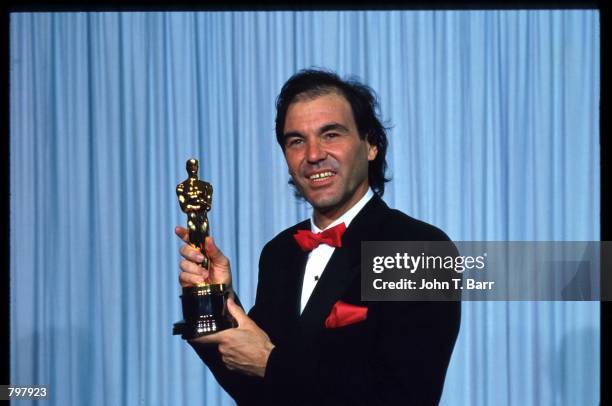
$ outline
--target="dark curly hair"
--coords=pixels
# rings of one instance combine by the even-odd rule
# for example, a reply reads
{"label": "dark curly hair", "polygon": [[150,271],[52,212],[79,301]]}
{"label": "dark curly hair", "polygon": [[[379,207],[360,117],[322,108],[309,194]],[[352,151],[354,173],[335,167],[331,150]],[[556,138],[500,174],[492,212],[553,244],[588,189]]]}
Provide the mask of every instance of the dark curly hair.
{"label": "dark curly hair", "polygon": [[[386,129],[381,123],[378,113],[379,107],[375,92],[368,86],[354,79],[343,80],[335,73],[320,69],[305,69],[298,72],[288,79],[277,98],[276,105],[277,110],[275,128],[277,140],[284,152],[284,128],[287,111],[292,103],[299,100],[315,98],[319,96],[335,92],[344,97],[350,104],[360,138],[367,139],[370,144],[377,147],[377,157],[369,163],[368,173],[370,186],[376,194],[380,196],[384,194],[385,183],[390,180],[384,176],[387,168],[386,155],[388,144]],[[292,180],[288,182],[295,186]],[[295,191],[298,196],[299,191]]]}

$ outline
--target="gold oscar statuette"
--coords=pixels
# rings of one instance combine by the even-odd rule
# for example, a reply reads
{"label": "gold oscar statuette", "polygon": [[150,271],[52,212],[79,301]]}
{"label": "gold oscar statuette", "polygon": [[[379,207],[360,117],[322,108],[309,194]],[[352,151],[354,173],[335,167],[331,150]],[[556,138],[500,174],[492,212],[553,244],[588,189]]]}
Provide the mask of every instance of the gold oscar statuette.
{"label": "gold oscar statuette", "polygon": [[[210,334],[233,327],[233,321],[227,309],[226,303],[229,293],[226,284],[205,283],[183,288],[181,297],[183,320],[174,324],[173,335],[181,335],[183,339],[191,339]],[[198,159],[189,159],[186,163],[188,178],[176,186],[176,192],[181,209],[188,217],[189,244],[199,249],[205,258],[200,265],[206,269],[210,268],[210,260],[205,251],[205,242],[210,233],[207,213],[211,209],[213,188],[211,184],[198,178]]]}

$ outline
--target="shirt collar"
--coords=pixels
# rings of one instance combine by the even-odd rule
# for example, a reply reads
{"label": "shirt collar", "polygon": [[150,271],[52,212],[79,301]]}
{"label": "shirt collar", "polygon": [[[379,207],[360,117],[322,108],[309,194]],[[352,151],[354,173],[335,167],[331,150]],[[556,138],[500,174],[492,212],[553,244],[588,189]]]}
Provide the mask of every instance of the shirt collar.
{"label": "shirt collar", "polygon": [[[342,222],[343,222],[347,228],[351,222],[361,210],[368,202],[374,195],[374,194],[371,188],[368,188],[366,194],[352,207],[348,210],[341,216],[325,228],[326,229],[330,228]],[[311,216],[311,232],[316,233],[323,231],[316,226],[314,220],[314,212]]]}

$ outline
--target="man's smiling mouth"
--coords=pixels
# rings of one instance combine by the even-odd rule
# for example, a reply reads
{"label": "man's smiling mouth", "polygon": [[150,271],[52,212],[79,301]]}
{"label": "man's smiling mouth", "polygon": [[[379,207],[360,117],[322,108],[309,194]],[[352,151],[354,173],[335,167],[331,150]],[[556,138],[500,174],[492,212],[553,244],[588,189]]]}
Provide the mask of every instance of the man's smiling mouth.
{"label": "man's smiling mouth", "polygon": [[322,181],[331,177],[335,175],[335,173],[331,171],[323,171],[325,172],[321,172],[313,174],[308,177],[311,181],[318,182]]}

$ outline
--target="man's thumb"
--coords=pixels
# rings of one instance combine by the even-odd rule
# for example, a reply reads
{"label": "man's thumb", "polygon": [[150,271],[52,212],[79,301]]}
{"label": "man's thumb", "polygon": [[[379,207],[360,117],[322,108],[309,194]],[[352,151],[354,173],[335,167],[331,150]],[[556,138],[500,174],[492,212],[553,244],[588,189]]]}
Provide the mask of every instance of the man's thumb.
{"label": "man's thumb", "polygon": [[236,304],[232,298],[227,298],[227,307],[230,314],[237,322],[239,327],[250,319],[241,307]]}
{"label": "man's thumb", "polygon": [[216,245],[212,236],[207,236],[205,242],[205,250],[208,255],[215,263],[222,264],[222,262],[227,261],[227,259],[220,249]]}

